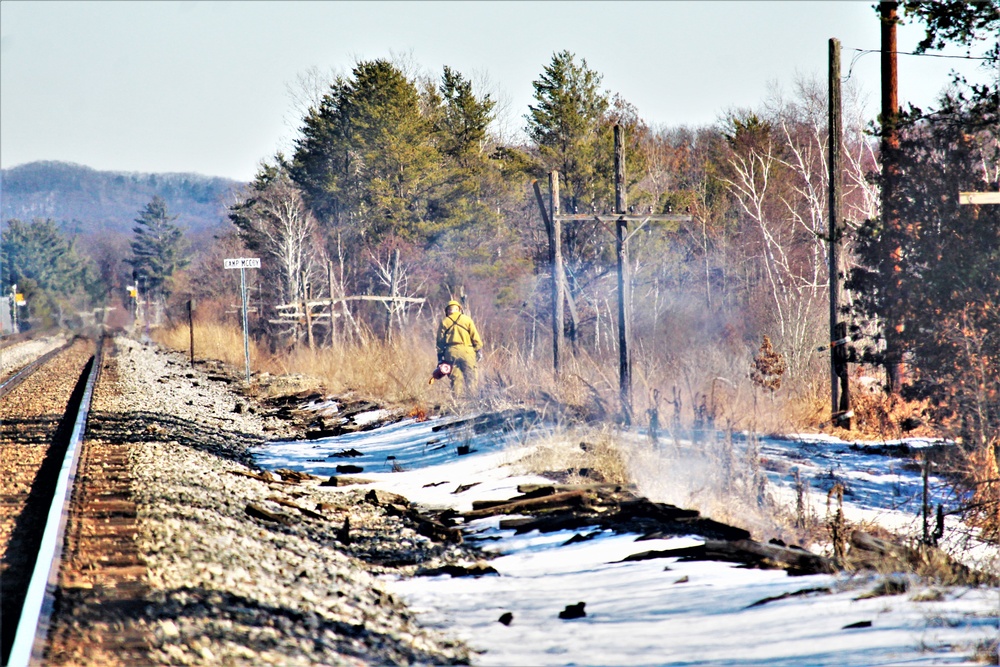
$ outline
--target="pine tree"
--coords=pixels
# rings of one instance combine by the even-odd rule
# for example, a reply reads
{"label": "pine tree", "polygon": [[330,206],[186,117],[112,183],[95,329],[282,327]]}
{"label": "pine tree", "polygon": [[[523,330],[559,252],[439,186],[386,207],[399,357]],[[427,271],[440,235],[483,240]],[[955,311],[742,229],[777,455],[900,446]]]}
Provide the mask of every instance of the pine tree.
{"label": "pine tree", "polygon": [[371,241],[393,235],[417,240],[426,232],[428,199],[440,180],[440,154],[433,142],[431,122],[425,113],[418,88],[395,66],[385,59],[358,63],[350,77],[340,77],[333,84],[318,109],[313,109],[307,117],[293,157],[291,174],[319,219],[350,230]]}
{"label": "pine tree", "polygon": [[171,291],[171,279],[175,272],[186,267],[190,260],[186,255],[187,247],[181,229],[173,223],[177,216],[169,216],[165,201],[158,196],[154,196],[136,219],[133,230],[134,236],[131,245],[133,257],[127,261],[133,266],[136,277],[144,282],[146,290],[158,297],[167,298]]}
{"label": "pine tree", "polygon": [[[610,161],[614,156],[602,156],[598,154],[602,124],[609,105],[608,95],[600,90],[602,76],[588,67],[585,59],[578,64],[574,55],[568,51],[561,51],[553,55],[552,61],[544,69],[539,79],[533,82],[536,105],[529,106],[527,133],[537,145],[547,170],[558,170],[562,176],[565,199],[574,207],[592,206],[602,190],[601,185],[595,182],[595,165],[599,160]],[[607,195],[609,188],[605,183],[602,194]]]}
{"label": "pine tree", "polygon": [[439,136],[440,150],[455,162],[458,167],[476,171],[486,158],[485,151],[488,135],[487,128],[492,121],[495,103],[488,94],[481,97],[475,95],[471,82],[452,68],[445,66],[439,90],[443,101],[436,125]]}
{"label": "pine tree", "polygon": [[74,311],[84,306],[87,299],[100,300],[103,291],[92,262],[78,253],[74,243],[60,231],[55,221],[36,219],[28,224],[12,218],[0,238],[0,253],[4,257],[2,282],[6,287],[16,284],[19,291],[25,295],[31,315],[45,325],[55,323],[57,316],[62,320],[66,310]]}
{"label": "pine tree", "polygon": [[[1000,164],[1000,95],[996,83],[968,87],[957,76],[955,86],[941,98],[939,108],[929,113],[912,107],[897,119],[900,144],[892,153],[896,170],[889,219],[897,222],[883,226],[881,219],[868,220],[858,231],[857,250],[861,266],[852,272],[848,286],[856,293],[855,310],[861,320],[895,323],[889,334],[904,356],[910,377],[902,390],[905,396],[930,400],[932,414],[941,423],[951,423],[970,448],[1000,444],[1000,310],[1000,207],[960,205],[959,191],[996,191]],[[947,40],[969,45],[979,37],[993,38],[1000,21],[996,0],[977,6],[950,0],[938,3],[906,2],[905,9],[925,22],[928,33],[920,48],[940,48]],[[863,349],[862,359],[879,363],[885,361],[880,339]]]}

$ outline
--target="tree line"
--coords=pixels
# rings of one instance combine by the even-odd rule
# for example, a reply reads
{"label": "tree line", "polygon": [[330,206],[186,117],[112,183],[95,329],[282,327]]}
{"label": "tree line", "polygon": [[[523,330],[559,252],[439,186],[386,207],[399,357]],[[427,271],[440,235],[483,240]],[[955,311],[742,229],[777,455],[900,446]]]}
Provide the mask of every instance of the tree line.
{"label": "tree line", "polygon": [[[186,249],[161,200],[140,211],[131,245],[130,269],[163,298],[229,305],[233,297],[232,276],[220,275],[221,257],[253,253],[263,259],[253,303],[261,308],[255,332],[279,345],[304,341],[301,325],[269,322],[276,305],[352,295],[397,293],[427,297],[432,305],[463,295],[496,346],[508,346],[532,358],[545,358],[549,314],[547,241],[531,185],[558,170],[562,211],[604,213],[613,210],[613,127],[624,128],[628,201],[636,212],[690,212],[691,224],[649,223],[631,241],[637,365],[644,378],[666,373],[694,391],[709,377],[733,375],[733,358],[743,362],[764,336],[787,358],[790,378],[815,390],[824,385],[827,360],[814,351],[827,342],[827,106],[825,82],[801,77],[787,91],[775,90],[755,108],[725,110],[715,125],[695,128],[650,124],[630,102],[602,87],[603,77],[574,52],[558,51],[533,81],[534,99],[523,117],[523,140],[512,141],[496,131],[497,99],[453,67],[430,75],[389,59],[363,60],[325,84],[304,111],[292,149],[263,159],[254,178],[227,208],[231,227]],[[964,429],[980,443],[994,442],[1000,430],[999,270],[997,207],[959,207],[957,191],[998,189],[997,84],[970,86],[957,81],[934,110],[909,109],[897,120],[901,141],[895,160],[902,178],[895,214],[904,223],[890,230],[880,228],[880,125],[870,121],[849,88],[844,126],[847,316],[855,325],[854,361],[880,362],[883,321],[907,323],[899,337],[914,375],[910,390],[942,406],[962,406]],[[615,353],[614,254],[609,232],[596,220],[567,226],[561,240],[571,312],[565,332],[576,353],[598,358]],[[63,244],[26,242],[25,229],[43,236],[49,223],[11,221],[4,233],[4,284],[32,279],[54,302],[99,291],[81,277],[103,274]],[[910,16],[927,26],[927,50],[995,34],[997,1],[985,3],[903,3]],[[394,321],[378,303],[353,307],[350,326],[328,332],[328,340],[382,335]],[[17,259],[38,252],[81,267],[73,289]]]}

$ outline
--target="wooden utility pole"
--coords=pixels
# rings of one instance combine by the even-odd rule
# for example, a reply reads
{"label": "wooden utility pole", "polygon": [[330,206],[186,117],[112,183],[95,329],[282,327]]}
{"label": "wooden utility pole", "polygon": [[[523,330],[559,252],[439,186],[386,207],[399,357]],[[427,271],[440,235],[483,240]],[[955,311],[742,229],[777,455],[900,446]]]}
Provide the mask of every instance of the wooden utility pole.
{"label": "wooden utility pole", "polygon": [[559,173],[553,170],[550,174],[550,256],[552,260],[552,293],[553,315],[552,323],[553,331],[553,356],[554,372],[558,378],[561,371],[561,346],[564,329],[564,308],[562,286],[563,267],[561,243],[562,237],[560,215]]}
{"label": "wooden utility pole", "polygon": [[[624,145],[621,126],[615,126],[615,211],[613,215],[578,213],[560,213],[558,172],[550,173],[550,199],[547,211],[537,181],[532,184],[549,240],[549,258],[553,268],[552,287],[554,369],[559,376],[561,343],[564,330],[564,298],[568,302],[574,322],[578,322],[574,301],[565,286],[561,244],[561,223],[595,222],[609,229],[613,223],[618,260],[618,297],[619,313],[620,389],[624,422],[629,425],[632,419],[631,372],[631,280],[629,274],[628,239],[651,221],[676,222],[690,222],[693,216],[669,214],[659,215],[649,214],[636,216],[627,214],[626,188],[624,168]],[[630,232],[631,222],[638,223]]]}
{"label": "wooden utility pole", "polygon": [[193,318],[194,299],[189,299],[187,303],[189,326],[190,359],[190,363],[193,368],[195,364],[194,347]]}
{"label": "wooden utility pole", "polygon": [[305,318],[307,333],[307,343],[310,350],[314,349],[314,345],[313,324],[311,307],[309,306],[310,294],[310,286],[307,281],[304,286],[304,299],[302,303]]}
{"label": "wooden utility pole", "polygon": [[[895,185],[898,175],[896,156],[899,147],[898,128],[898,100],[897,39],[896,34],[898,1],[892,0],[879,2],[881,26],[881,114],[882,136],[880,151],[882,164],[882,225],[884,230],[899,230],[899,221],[895,214]],[[895,334],[903,328],[904,322],[887,320],[885,324],[887,378],[890,391],[897,392],[901,385],[903,376],[901,353]],[[892,268],[894,279],[898,280],[897,274],[901,272],[901,248],[897,247],[891,251]]]}
{"label": "wooden utility pole", "polygon": [[334,310],[335,306],[334,293],[334,282],[333,265],[331,260],[327,260],[327,274],[330,298],[329,303],[329,310],[330,322],[329,327],[330,347],[333,347],[335,339],[335,315]]}
{"label": "wooden utility pole", "polygon": [[624,143],[621,126],[616,124],[614,128],[615,203],[615,213],[620,216],[616,222],[616,243],[618,292],[619,374],[623,423],[628,427],[632,420],[632,401],[630,339],[631,329],[631,284],[629,271],[628,234],[628,221],[625,217],[627,205],[625,187]]}
{"label": "wooden utility pole", "polygon": [[386,340],[392,340],[392,322],[397,304],[395,300],[398,290],[399,254],[399,250],[397,247],[394,252],[391,268],[390,281],[390,296],[393,300],[387,302],[386,334]]}
{"label": "wooden utility pole", "polygon": [[[829,181],[828,204],[829,266],[829,325],[831,392],[831,422],[850,428],[848,376],[846,368],[846,326],[839,323],[840,272],[839,249],[843,232],[841,209],[842,139],[841,54],[839,40],[832,37],[829,41],[828,102],[829,106],[828,129],[828,165]],[[842,392],[842,396],[838,396],[838,386]]]}

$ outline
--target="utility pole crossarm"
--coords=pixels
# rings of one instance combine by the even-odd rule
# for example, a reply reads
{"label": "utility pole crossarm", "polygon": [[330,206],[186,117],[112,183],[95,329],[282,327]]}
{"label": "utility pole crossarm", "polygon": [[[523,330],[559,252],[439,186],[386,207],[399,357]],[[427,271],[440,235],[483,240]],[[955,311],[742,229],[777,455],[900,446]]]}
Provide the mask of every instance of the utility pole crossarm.
{"label": "utility pole crossarm", "polygon": [[960,205],[979,205],[1000,204],[1000,192],[959,192],[959,201]]}
{"label": "utility pole crossarm", "polygon": [[583,214],[556,215],[557,222],[573,222],[594,221],[600,224],[613,234],[617,233],[615,229],[611,227],[609,223],[632,222],[640,223],[630,230],[628,237],[629,239],[644,227],[649,221],[674,222],[690,222],[694,219],[692,215],[665,214],[659,215],[605,215]]}
{"label": "utility pole crossarm", "polygon": [[627,215],[599,214],[590,214],[559,214],[553,217],[562,222],[571,222],[594,221],[605,223],[616,222],[620,220],[624,220],[629,222],[638,221],[656,221],[679,222],[689,222],[693,220],[693,216],[689,214]]}

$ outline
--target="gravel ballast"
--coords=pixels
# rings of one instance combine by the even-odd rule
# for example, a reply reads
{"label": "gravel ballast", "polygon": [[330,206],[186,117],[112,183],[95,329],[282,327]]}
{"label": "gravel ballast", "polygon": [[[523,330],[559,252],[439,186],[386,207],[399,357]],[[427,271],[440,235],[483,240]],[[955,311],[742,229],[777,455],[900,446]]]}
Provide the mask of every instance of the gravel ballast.
{"label": "gravel ballast", "polygon": [[213,664],[352,665],[468,662],[469,651],[462,645],[417,623],[402,603],[386,592],[376,576],[390,571],[407,573],[419,565],[459,556],[463,547],[432,542],[364,498],[363,492],[322,486],[319,479],[267,481],[252,464],[247,448],[292,435],[287,422],[265,415],[218,377],[189,367],[184,357],[120,336],[105,367],[115,367],[98,386],[93,405],[92,437],[110,440],[126,438],[133,443],[132,472],[140,525],[139,545],[148,566],[149,601],[144,618],[134,620],[151,634],[151,664]]}

